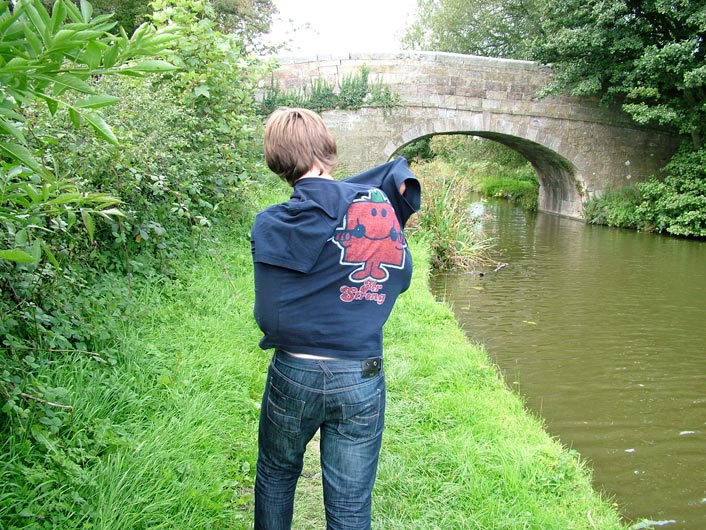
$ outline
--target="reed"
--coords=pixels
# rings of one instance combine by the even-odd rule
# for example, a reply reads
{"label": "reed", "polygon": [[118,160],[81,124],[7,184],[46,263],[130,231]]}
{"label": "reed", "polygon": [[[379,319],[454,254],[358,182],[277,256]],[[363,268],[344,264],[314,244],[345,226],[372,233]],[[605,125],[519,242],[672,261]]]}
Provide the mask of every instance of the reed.
{"label": "reed", "polygon": [[419,235],[430,250],[432,268],[437,269],[451,269],[470,270],[490,263],[493,241],[482,232],[477,221],[470,216],[468,211],[471,189],[468,179],[462,177],[447,164],[439,161],[433,161],[411,166],[413,171],[421,181],[423,190],[422,208],[411,220],[408,231],[415,236]]}

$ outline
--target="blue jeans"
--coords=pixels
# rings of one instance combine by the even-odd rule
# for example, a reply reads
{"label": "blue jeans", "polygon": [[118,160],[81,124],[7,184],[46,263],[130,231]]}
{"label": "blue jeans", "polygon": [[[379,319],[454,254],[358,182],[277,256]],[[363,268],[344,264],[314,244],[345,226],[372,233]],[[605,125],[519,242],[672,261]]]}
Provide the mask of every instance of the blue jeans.
{"label": "blue jeans", "polygon": [[320,428],[320,456],[327,524],[327,530],[369,530],[371,517],[371,495],[375,479],[383,432],[386,394],[384,371],[371,376],[362,373],[361,361],[338,360],[324,361],[297,358],[282,352],[276,352],[270,364],[261,410],[259,432],[259,451],[255,489],[255,530],[290,530],[296,484],[302,470],[305,447]]}

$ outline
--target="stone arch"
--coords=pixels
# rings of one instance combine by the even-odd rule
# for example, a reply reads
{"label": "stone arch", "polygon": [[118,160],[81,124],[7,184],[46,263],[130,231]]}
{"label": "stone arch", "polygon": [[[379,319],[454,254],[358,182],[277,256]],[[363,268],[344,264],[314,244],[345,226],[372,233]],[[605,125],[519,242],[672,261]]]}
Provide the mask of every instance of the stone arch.
{"label": "stone arch", "polygon": [[[564,156],[534,141],[502,133],[486,131],[468,130],[453,130],[424,133],[417,137],[402,143],[403,139],[420,133],[419,130],[402,132],[386,146],[386,154],[389,159],[404,146],[416,140],[430,136],[454,134],[474,136],[498,142],[517,152],[529,162],[535,171],[540,185],[539,194],[539,209],[574,217],[580,217],[585,199],[582,182],[577,177],[577,168]],[[389,146],[400,144],[391,151]]]}
{"label": "stone arch", "polygon": [[358,72],[365,65],[371,83],[382,83],[401,98],[393,108],[365,107],[353,110],[335,109],[321,113],[339,143],[339,159],[352,171],[361,171],[385,161],[401,146],[417,138],[434,134],[465,133],[495,140],[515,149],[531,162],[540,180],[539,208],[544,211],[582,219],[585,200],[610,188],[619,188],[657,174],[676,150],[681,138],[672,131],[639,126],[618,109],[601,107],[596,99],[561,96],[541,98],[537,95],[551,82],[551,70],[531,62],[433,52],[403,52],[394,54],[349,54],[339,57],[289,58],[282,61],[270,80],[263,81],[263,88],[275,81],[284,90],[298,90],[311,85],[312,79],[321,79],[339,88],[342,79]]}

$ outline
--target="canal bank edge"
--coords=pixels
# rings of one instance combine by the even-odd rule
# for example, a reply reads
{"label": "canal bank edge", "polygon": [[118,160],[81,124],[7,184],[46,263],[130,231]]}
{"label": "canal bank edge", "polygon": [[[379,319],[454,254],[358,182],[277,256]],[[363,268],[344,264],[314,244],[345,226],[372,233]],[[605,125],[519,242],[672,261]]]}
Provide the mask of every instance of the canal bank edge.
{"label": "canal bank edge", "polygon": [[[388,383],[388,412],[375,501],[376,518],[385,529],[394,528],[388,522],[402,523],[399,528],[510,528],[563,529],[574,528],[627,529],[615,505],[592,488],[590,467],[577,452],[564,447],[547,433],[542,422],[527,411],[520,396],[508,388],[481,345],[470,343],[447,304],[435,302],[428,285],[429,255],[423,244],[412,240],[411,245],[416,264],[411,289],[401,296],[385,329],[386,376]],[[401,508],[410,517],[399,522]]]}

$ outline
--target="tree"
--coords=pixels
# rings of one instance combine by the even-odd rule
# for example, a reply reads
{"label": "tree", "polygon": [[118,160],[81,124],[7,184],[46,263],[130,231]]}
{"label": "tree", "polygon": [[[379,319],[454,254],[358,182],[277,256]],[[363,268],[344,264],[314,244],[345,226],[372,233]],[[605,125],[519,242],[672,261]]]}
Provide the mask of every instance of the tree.
{"label": "tree", "polygon": [[519,59],[529,58],[529,45],[535,36],[541,36],[541,27],[539,21],[537,7],[541,0],[418,0],[417,18],[403,36],[403,45],[407,48]]}
{"label": "tree", "polygon": [[[277,11],[272,0],[211,0],[211,6],[220,31],[224,33],[231,33],[236,35],[244,41],[249,49],[256,49],[259,36],[269,31],[273,14]],[[151,20],[153,9],[152,1],[144,0],[95,0],[91,2],[94,12],[99,15],[111,14],[116,24],[113,32],[118,34],[121,27],[129,35],[142,24]],[[41,0],[46,9],[51,10],[55,0]],[[79,4],[80,0],[73,0],[74,4]]]}
{"label": "tree", "polygon": [[[137,27],[149,20],[152,10],[149,2],[144,0],[93,0],[91,3],[93,11],[96,15],[101,15],[110,14],[116,23],[112,31],[115,35],[119,33],[119,28],[123,28],[127,35],[131,35]],[[50,12],[56,0],[42,0],[42,5]],[[73,0],[74,5],[79,5],[81,0]]]}
{"label": "tree", "polygon": [[531,58],[552,65],[557,76],[549,91],[555,93],[567,91],[574,95],[600,94],[603,103],[618,103],[640,124],[650,123],[673,127],[680,133],[690,135],[694,149],[701,148],[706,125],[706,2],[685,0],[617,0],[609,2],[601,0],[548,0],[543,18],[545,39],[535,39]]}
{"label": "tree", "polygon": [[243,40],[248,50],[258,51],[259,41],[260,36],[270,31],[273,16],[277,11],[272,0],[212,0],[213,8],[216,14],[220,32],[234,34]]}

